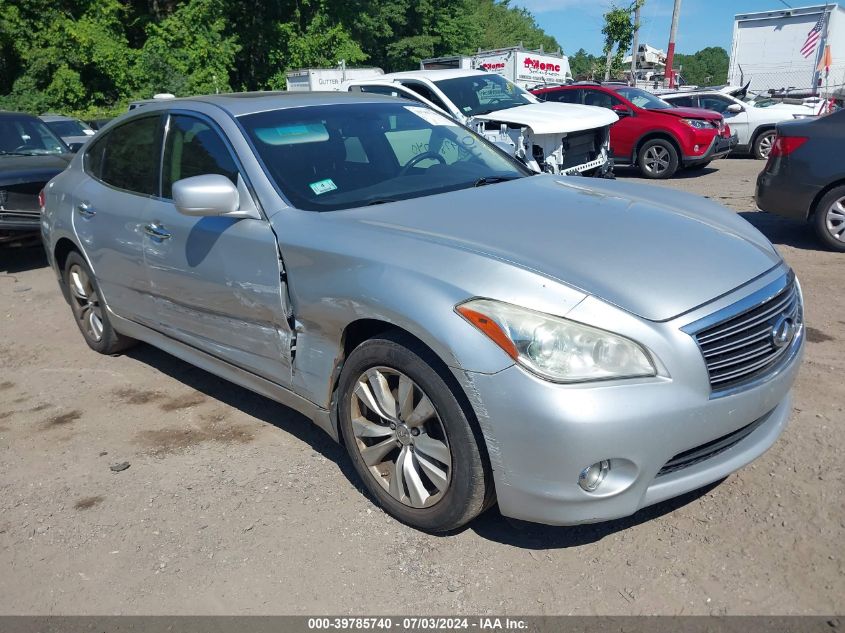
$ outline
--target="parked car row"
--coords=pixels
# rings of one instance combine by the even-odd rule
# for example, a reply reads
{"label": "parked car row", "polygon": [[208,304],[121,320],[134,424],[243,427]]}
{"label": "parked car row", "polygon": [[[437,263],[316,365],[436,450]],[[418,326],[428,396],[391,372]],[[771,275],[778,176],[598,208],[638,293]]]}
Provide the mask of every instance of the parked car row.
{"label": "parked car row", "polygon": [[644,177],[652,179],[670,178],[681,168],[702,169],[716,159],[725,157],[737,143],[722,115],[706,109],[677,107],[642,89],[615,84],[606,85],[586,83],[540,89],[533,91],[541,100],[601,107],[611,110],[621,118],[611,127],[610,136],[611,152],[616,164],[636,166]]}
{"label": "parked car row", "polygon": [[737,153],[749,154],[758,159],[767,160],[774,143],[777,123],[813,116],[813,111],[802,105],[779,104],[775,105],[757,105],[753,102],[746,102],[731,95],[715,90],[702,90],[691,92],[680,92],[661,94],[660,98],[675,106],[706,108],[722,115],[738,138]]}

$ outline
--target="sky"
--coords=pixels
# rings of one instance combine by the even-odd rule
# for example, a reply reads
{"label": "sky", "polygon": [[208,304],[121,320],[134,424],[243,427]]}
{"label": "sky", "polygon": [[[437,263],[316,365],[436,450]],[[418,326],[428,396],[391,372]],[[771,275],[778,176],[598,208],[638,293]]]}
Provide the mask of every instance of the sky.
{"label": "sky", "polygon": [[[542,28],[557,39],[566,54],[571,54],[582,48],[593,54],[600,54],[603,46],[602,26],[604,13],[610,6],[609,0],[512,0],[510,5],[525,7],[531,11]],[[734,14],[783,9],[784,5],[778,0],[682,0],[676,44],[676,52],[690,54],[709,46],[721,46],[730,53]],[[647,43],[657,48],[667,50],[673,5],[673,0],[646,0],[641,12],[640,43]],[[824,2],[798,2],[786,0],[793,7],[824,4]],[[628,0],[619,0],[618,5],[623,6],[628,4]]]}

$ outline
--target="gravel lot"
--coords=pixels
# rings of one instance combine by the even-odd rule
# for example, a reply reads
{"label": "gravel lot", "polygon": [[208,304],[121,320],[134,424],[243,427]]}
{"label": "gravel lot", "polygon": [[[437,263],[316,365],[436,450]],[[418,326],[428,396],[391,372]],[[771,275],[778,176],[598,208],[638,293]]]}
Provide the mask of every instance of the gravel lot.
{"label": "gravel lot", "polygon": [[[844,420],[845,256],[819,250],[809,229],[754,211],[753,184],[762,162],[728,158],[697,174],[685,174],[661,185],[707,195],[735,209],[772,239],[802,280],[810,341],[796,390],[795,411],[786,433],[764,457],[718,484],[617,522],[573,528],[554,528],[505,520],[494,508],[461,532],[439,537],[422,534],[389,519],[365,496],[340,447],[298,414],[144,345],[116,358],[97,355],[86,347],[38,248],[0,251],[0,562],[0,614],[214,614],[387,613],[446,614],[495,612],[499,614],[825,614],[845,612]],[[128,461],[127,470],[113,473],[109,466]]]}

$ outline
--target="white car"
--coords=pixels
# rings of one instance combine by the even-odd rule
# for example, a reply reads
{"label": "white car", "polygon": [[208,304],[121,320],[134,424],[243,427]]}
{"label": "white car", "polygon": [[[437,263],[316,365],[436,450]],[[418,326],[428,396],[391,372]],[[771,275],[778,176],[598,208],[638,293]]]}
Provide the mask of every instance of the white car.
{"label": "white car", "polygon": [[609,150],[609,128],[619,117],[608,109],[589,106],[543,102],[498,74],[466,69],[443,70],[426,70],[394,73],[367,80],[350,81],[343,85],[345,90],[384,94],[410,99],[432,107],[466,125],[521,160],[534,171],[558,174],[579,174],[605,177],[612,174],[613,163]]}
{"label": "white car", "polygon": [[748,153],[759,159],[768,159],[776,134],[775,127],[777,123],[814,114],[807,106],[782,104],[778,106],[758,105],[752,102],[747,102],[718,90],[660,94],[660,98],[678,107],[697,107],[719,112],[738,139],[738,145],[733,151],[737,153]]}

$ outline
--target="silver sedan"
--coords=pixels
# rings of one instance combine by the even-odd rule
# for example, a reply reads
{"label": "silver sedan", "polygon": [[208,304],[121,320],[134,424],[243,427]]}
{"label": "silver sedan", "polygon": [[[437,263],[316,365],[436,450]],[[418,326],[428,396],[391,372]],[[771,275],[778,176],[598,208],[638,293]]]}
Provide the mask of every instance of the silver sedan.
{"label": "silver sedan", "polygon": [[610,520],[720,479],[757,457],[773,444],[786,425],[804,338],[802,298],[798,282],[770,243],[743,219],[706,199],[630,183],[536,175],[470,130],[414,102],[372,95],[255,93],[191,98],[152,104],[113,121],[47,187],[42,226],[48,256],[88,346],[107,355],[142,340],[305,414],[346,448],[365,486],[391,515],[422,530],[445,531],[464,525],[495,502],[506,516],[558,525]]}

